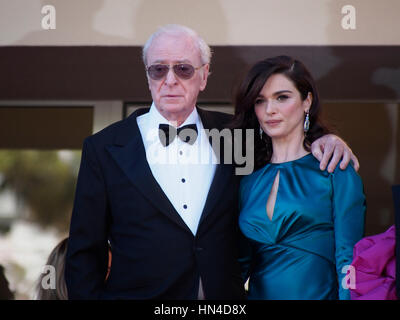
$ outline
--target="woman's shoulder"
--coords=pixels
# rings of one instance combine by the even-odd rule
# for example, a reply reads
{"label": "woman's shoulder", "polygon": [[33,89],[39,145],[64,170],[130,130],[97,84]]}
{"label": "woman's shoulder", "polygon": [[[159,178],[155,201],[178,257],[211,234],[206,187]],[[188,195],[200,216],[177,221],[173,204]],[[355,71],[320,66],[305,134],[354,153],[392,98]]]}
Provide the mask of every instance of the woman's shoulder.
{"label": "woman's shoulder", "polygon": [[358,195],[364,194],[364,185],[361,177],[357,171],[354,168],[352,163],[349,163],[345,169],[341,169],[339,163],[332,174],[330,174],[332,186],[336,193],[342,191],[349,195],[360,194]]}
{"label": "woman's shoulder", "polygon": [[242,178],[240,184],[240,193],[242,197],[246,194],[257,184],[259,180],[264,174],[268,169],[270,165],[271,164],[266,164],[266,165],[254,171],[250,174],[243,177]]}
{"label": "woman's shoulder", "polygon": [[358,173],[354,168],[354,166],[352,162],[349,163],[345,169],[341,169],[340,166],[340,162],[339,162],[336,167],[334,171],[331,174],[334,178],[339,179],[343,178],[347,178],[351,177],[357,179],[361,179],[360,175]]}
{"label": "woman's shoulder", "polygon": [[321,176],[327,178],[329,177],[329,172],[326,170],[321,170],[320,167],[320,161],[311,153],[309,153],[309,154],[290,163],[290,167],[292,167],[295,172],[297,171],[301,171],[305,174],[311,176],[309,177]]}
{"label": "woman's shoulder", "polygon": [[247,175],[242,177],[241,179],[240,186],[242,188],[246,186],[250,183],[251,183],[259,177],[262,171],[265,167],[258,169]]}
{"label": "woman's shoulder", "polygon": [[353,177],[360,178],[360,177],[356,170],[355,170],[352,162],[349,163],[345,169],[341,169],[340,166],[340,160],[339,162],[336,166],[336,167],[332,173],[328,172],[327,167],[325,170],[321,170],[320,167],[320,161],[316,158],[310,153],[300,161],[296,162],[296,166],[297,165],[301,168],[308,168],[314,171],[316,171],[323,175],[327,177],[335,177],[341,179],[339,178],[346,177]]}

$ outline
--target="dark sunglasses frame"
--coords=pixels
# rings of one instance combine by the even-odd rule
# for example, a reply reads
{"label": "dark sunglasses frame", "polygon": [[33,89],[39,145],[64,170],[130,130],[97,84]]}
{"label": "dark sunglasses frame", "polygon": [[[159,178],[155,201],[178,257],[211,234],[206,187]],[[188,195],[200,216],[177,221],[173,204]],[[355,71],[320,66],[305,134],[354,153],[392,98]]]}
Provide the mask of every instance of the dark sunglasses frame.
{"label": "dark sunglasses frame", "polygon": [[[170,69],[172,68],[176,76],[180,78],[181,79],[188,80],[192,78],[196,70],[197,70],[201,68],[206,64],[204,64],[198,67],[194,67],[193,65],[186,63],[180,63],[172,65],[166,64],[155,64],[150,66],[146,68],[147,73],[151,79],[156,80],[160,80],[166,77]],[[188,69],[189,73],[185,73],[182,68],[182,66]],[[159,72],[155,70],[157,68],[161,68],[160,72]]]}

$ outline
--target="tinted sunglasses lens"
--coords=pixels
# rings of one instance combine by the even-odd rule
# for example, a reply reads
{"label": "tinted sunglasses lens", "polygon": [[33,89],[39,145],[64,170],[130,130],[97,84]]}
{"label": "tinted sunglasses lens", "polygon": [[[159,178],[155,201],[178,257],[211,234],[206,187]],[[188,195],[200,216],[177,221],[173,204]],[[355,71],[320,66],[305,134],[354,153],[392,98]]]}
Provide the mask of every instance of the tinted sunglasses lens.
{"label": "tinted sunglasses lens", "polygon": [[151,79],[152,78],[154,80],[159,80],[163,78],[168,73],[169,67],[168,65],[163,65],[159,64],[157,65],[151,65],[148,69],[148,73]]}
{"label": "tinted sunglasses lens", "polygon": [[193,75],[195,70],[193,66],[189,64],[176,64],[178,65],[174,65],[173,69],[176,75],[181,78],[184,79],[190,79]]}

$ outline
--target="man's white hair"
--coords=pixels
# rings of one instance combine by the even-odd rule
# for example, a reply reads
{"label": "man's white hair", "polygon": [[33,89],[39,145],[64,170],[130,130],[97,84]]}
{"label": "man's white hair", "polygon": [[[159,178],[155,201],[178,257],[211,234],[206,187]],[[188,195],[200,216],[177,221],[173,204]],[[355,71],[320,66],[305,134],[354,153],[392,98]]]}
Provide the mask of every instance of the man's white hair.
{"label": "man's white hair", "polygon": [[200,56],[202,64],[209,64],[210,62],[212,53],[210,48],[204,40],[193,30],[185,26],[176,24],[169,24],[158,28],[156,32],[153,33],[146,42],[143,48],[142,55],[145,66],[147,66],[147,54],[148,50],[151,46],[152,42],[161,35],[165,34],[174,35],[178,35],[182,34],[187,35],[193,39],[198,48],[200,52]]}

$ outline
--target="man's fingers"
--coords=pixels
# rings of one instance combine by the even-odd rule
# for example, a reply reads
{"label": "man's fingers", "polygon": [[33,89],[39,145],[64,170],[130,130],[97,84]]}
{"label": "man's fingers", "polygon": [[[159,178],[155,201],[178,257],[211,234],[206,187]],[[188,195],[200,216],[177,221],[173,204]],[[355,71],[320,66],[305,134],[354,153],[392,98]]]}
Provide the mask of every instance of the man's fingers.
{"label": "man's fingers", "polygon": [[327,143],[328,144],[325,144],[324,152],[320,163],[320,169],[323,171],[327,167],[329,159],[330,159],[334,150],[333,146],[332,145]]}
{"label": "man's fingers", "polygon": [[322,160],[323,153],[322,152],[320,148],[320,145],[317,140],[316,142],[314,142],[311,146],[311,151],[314,157],[320,161]]}
{"label": "man's fingers", "polygon": [[350,154],[352,153],[349,150],[345,149],[344,151],[342,160],[340,164],[340,169],[345,170],[348,165],[351,159]]}
{"label": "man's fingers", "polygon": [[328,172],[332,173],[335,169],[337,165],[342,157],[343,153],[343,149],[336,147],[334,150],[333,156],[332,157],[329,163],[328,170]]}
{"label": "man's fingers", "polygon": [[353,160],[354,168],[357,172],[358,171],[360,167],[360,165],[357,157],[352,153],[351,158],[352,162]]}

